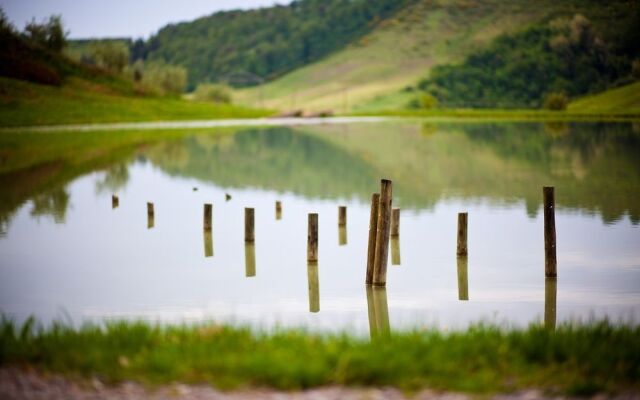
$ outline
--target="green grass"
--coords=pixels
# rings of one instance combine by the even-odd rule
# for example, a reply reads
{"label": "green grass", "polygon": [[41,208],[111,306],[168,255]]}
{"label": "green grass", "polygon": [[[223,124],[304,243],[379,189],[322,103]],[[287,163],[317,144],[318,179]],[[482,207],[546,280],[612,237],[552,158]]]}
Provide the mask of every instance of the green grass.
{"label": "green grass", "polygon": [[627,85],[598,94],[581,98],[571,102],[568,108],[568,112],[583,113],[608,113],[612,114],[629,113],[634,113],[640,116],[640,82],[637,82]]}
{"label": "green grass", "polygon": [[222,388],[249,386],[265,386],[280,389],[298,389],[333,384],[359,386],[393,386],[407,390],[429,388],[481,393],[501,392],[533,387],[573,395],[638,390],[640,379],[640,328],[615,325],[605,322],[582,325],[563,325],[553,332],[537,325],[524,329],[503,329],[480,325],[464,331],[444,333],[436,330],[420,330],[398,333],[372,340],[348,334],[315,334],[300,330],[278,330],[270,333],[255,331],[248,328],[203,324],[192,326],[161,326],[140,322],[111,322],[102,327],[88,324],[76,330],[57,323],[46,329],[35,329],[33,320],[20,327],[4,319],[0,324],[0,365],[27,365],[44,370],[84,377],[97,376],[110,382],[133,380],[153,384],[168,383],[178,381],[186,383],[209,383]]}
{"label": "green grass", "polygon": [[90,123],[126,122],[147,121],[262,117],[270,114],[270,111],[250,109],[232,105],[226,105],[189,101],[177,98],[125,95],[101,84],[71,77],[66,84],[59,88],[41,85],[0,77],[0,126],[21,126]]}
{"label": "green grass", "polygon": [[417,109],[366,111],[355,112],[350,115],[359,116],[385,116],[425,118],[431,121],[446,121],[463,120],[471,122],[494,121],[608,121],[635,121],[640,120],[640,110],[626,109],[616,111],[595,109],[590,110],[582,109],[569,109],[565,111],[557,111],[526,109],[456,109],[436,108],[434,109]]}

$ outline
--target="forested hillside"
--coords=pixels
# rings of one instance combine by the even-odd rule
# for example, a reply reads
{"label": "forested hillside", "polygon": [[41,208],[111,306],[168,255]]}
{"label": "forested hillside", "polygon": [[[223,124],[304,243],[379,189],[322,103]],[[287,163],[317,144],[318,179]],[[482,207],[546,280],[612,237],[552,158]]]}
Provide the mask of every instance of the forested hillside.
{"label": "forested hillside", "polygon": [[146,43],[136,42],[132,50],[134,58],[143,58],[186,67],[189,73],[189,88],[194,88],[197,83],[205,82],[230,81],[235,85],[250,85],[279,76],[296,68],[314,61],[342,47],[370,31],[380,20],[385,19],[415,0],[302,0],[293,2],[287,6],[277,6],[255,10],[220,12],[191,22],[169,25],[163,28]]}

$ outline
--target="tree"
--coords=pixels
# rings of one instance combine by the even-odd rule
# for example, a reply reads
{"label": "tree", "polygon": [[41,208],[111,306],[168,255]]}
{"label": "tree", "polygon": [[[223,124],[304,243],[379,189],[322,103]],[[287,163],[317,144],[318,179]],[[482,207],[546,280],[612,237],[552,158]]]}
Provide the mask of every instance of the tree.
{"label": "tree", "polygon": [[91,50],[91,56],[98,65],[112,72],[119,73],[123,71],[124,67],[128,65],[129,61],[129,51],[127,46],[123,43],[112,41],[101,41],[93,44]]}
{"label": "tree", "polygon": [[57,52],[61,52],[66,45],[66,38],[69,33],[64,31],[62,20],[60,15],[50,16],[48,21],[44,21],[39,24],[34,19],[26,25],[24,33],[26,37],[31,43],[48,49]]}

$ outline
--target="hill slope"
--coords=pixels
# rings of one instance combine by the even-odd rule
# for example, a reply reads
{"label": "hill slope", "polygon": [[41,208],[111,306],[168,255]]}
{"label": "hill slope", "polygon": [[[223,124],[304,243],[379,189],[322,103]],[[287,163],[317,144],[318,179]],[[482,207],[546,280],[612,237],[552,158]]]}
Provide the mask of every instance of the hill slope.
{"label": "hill slope", "polygon": [[633,113],[640,114],[640,82],[636,82],[619,88],[609,90],[599,94],[585,97],[576,100],[570,103],[567,110],[571,112],[583,113],[597,112],[600,113]]}
{"label": "hill slope", "polygon": [[311,110],[330,109],[341,112],[404,107],[414,94],[401,91],[405,87],[414,84],[426,75],[434,65],[460,62],[471,52],[488,44],[500,34],[516,32],[524,28],[558,16],[572,16],[577,13],[583,13],[598,26],[611,24],[612,16],[618,15],[626,3],[622,1],[615,1],[605,6],[590,0],[555,1],[541,0],[533,8],[530,2],[522,0],[507,1],[501,0],[474,1],[470,0],[421,0],[408,6],[393,17],[378,24],[375,30],[345,48],[313,64],[301,68],[261,87],[242,90],[236,96],[240,102],[278,109],[302,108]]}

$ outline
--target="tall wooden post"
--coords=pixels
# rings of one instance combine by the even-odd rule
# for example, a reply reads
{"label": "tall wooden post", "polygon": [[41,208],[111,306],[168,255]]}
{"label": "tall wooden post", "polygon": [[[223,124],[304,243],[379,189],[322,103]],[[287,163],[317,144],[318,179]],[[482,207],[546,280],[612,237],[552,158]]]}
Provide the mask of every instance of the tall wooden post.
{"label": "tall wooden post", "polygon": [[556,242],[555,211],[554,187],[543,187],[544,227],[545,255],[545,277],[557,277]]}
{"label": "tall wooden post", "polygon": [[245,242],[253,243],[255,238],[254,233],[254,208],[245,208]]}
{"label": "tall wooden post", "polygon": [[457,241],[457,256],[468,256],[467,239],[467,231],[468,219],[468,215],[465,211],[465,213],[459,213],[458,216]]}
{"label": "tall wooden post", "polygon": [[212,229],[212,204],[204,204],[203,225],[203,229],[206,231],[211,231]]}
{"label": "tall wooden post", "polygon": [[400,214],[400,209],[398,208],[394,208],[393,210],[392,208],[391,223],[391,228],[390,235],[391,237],[395,237],[399,236]]}
{"label": "tall wooden post", "polygon": [[346,226],[347,220],[347,210],[346,206],[339,206],[338,211],[338,225],[341,226]]}
{"label": "tall wooden post", "polygon": [[386,278],[388,257],[390,230],[390,218],[392,203],[392,181],[385,179],[381,179],[381,185],[380,200],[379,204],[374,264],[373,286],[386,286]]}
{"label": "tall wooden post", "polygon": [[371,199],[370,219],[368,243],[367,262],[366,277],[365,284],[373,284],[373,277],[375,253],[377,231],[378,211],[380,198],[380,194],[376,193],[373,193]]}
{"label": "tall wooden post", "polygon": [[308,236],[307,259],[308,262],[318,262],[318,213],[310,213],[308,216]]}

